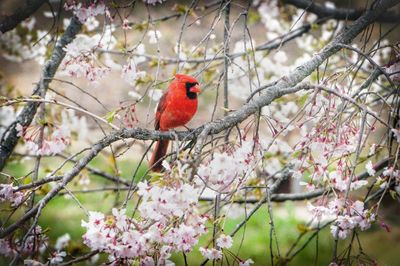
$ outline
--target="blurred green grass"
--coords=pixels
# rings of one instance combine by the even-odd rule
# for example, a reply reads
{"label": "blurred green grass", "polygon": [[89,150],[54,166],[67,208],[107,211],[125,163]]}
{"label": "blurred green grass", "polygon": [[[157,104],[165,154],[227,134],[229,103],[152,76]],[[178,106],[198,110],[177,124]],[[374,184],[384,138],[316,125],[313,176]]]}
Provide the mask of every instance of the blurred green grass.
{"label": "blurred green grass", "polygon": [[[100,211],[109,214],[114,206],[119,207],[126,197],[126,192],[119,192],[109,191],[105,192],[85,193],[75,193],[76,200],[66,196],[59,196],[55,198],[45,207],[38,223],[46,230],[51,244],[55,244],[56,238],[68,232],[72,240],[67,251],[74,256],[78,255],[89,250],[82,244],[82,235],[86,232],[81,226],[81,220],[87,220],[85,211]],[[244,260],[250,258],[256,263],[253,265],[271,265],[269,249],[269,218],[267,210],[264,206],[253,215],[246,225],[234,236],[234,244],[230,251]],[[376,224],[366,232],[362,232],[359,237],[364,253],[377,260],[378,265],[398,265],[398,242],[400,238],[400,230],[393,224],[390,234]],[[287,202],[273,205],[275,227],[281,256],[283,257],[301,232],[306,228],[301,218],[297,216],[296,209],[302,207],[302,203]],[[312,240],[307,247],[292,260],[288,265],[328,265],[332,256],[333,238],[330,233],[329,226],[319,233],[318,240],[318,258],[316,261],[317,248],[316,239]],[[195,248],[193,252],[187,255],[189,265],[199,265],[203,260],[198,248],[206,245],[211,241],[212,227],[209,223],[209,233],[201,237],[199,243]],[[14,162],[7,165],[5,172],[16,177],[24,176],[30,168],[28,163]],[[131,180],[136,165],[129,161],[122,161],[118,163],[121,178]],[[90,165],[110,173],[114,171],[111,163],[103,158],[96,158]],[[87,189],[113,185],[108,180],[90,175],[91,182]],[[242,219],[225,218],[223,230],[228,235]],[[178,265],[185,265],[182,253],[172,255],[172,260]],[[83,189],[75,180],[67,187],[71,190]],[[313,232],[308,232],[295,248],[300,248]],[[146,166],[141,166],[134,181],[145,174]],[[132,211],[136,199],[128,201],[128,213]],[[230,264],[234,263],[233,258],[228,252],[224,252]],[[340,241],[339,251],[343,250],[348,241]],[[47,159],[43,161],[43,165],[50,165],[56,163]],[[358,246],[355,241],[353,247],[353,254],[358,253]],[[0,259],[0,265],[6,265],[7,261]],[[76,201],[77,199],[86,210],[80,208]],[[278,253],[274,242],[274,255]],[[100,261],[105,261],[108,257],[102,256]],[[12,220],[16,219],[21,213],[14,215]],[[47,171],[43,171],[40,176],[45,176]],[[72,165],[68,165],[63,171],[69,169]],[[40,199],[41,195],[37,195],[36,200]],[[211,261],[206,265],[212,265]]]}

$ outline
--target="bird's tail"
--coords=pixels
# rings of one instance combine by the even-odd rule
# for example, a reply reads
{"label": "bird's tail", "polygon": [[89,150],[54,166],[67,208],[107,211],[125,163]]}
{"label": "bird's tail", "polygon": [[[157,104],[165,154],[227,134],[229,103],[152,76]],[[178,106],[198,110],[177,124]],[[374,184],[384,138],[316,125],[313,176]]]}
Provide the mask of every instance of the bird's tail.
{"label": "bird's tail", "polygon": [[150,169],[155,172],[161,172],[162,168],[163,168],[162,165],[163,157],[166,155],[168,147],[169,141],[170,140],[159,140],[157,142],[151,158],[149,164]]}

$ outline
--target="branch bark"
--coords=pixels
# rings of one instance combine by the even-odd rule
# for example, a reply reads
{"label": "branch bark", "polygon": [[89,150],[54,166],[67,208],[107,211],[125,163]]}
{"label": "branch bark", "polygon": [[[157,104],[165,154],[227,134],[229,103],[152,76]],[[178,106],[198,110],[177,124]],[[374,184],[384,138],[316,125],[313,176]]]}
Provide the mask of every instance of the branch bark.
{"label": "branch bark", "polygon": [[[330,18],[340,20],[355,20],[362,16],[365,11],[361,9],[341,8],[330,8],[325,6],[321,4],[315,3],[315,1],[305,0],[283,0],[284,3],[292,5],[305,10],[316,15],[320,18]],[[385,14],[380,15],[377,19],[378,22],[391,23],[395,23],[400,21],[400,13],[392,12],[385,12]]]}
{"label": "branch bark", "polygon": [[0,15],[0,33],[4,33],[13,29],[21,22],[29,17],[37,10],[47,1],[45,0],[24,0],[25,3],[18,8],[17,9],[13,14],[9,15],[3,15],[5,14]]}
{"label": "branch bark", "polygon": [[[49,85],[66,53],[63,49],[67,44],[71,43],[80,30],[82,25],[76,17],[73,17],[70,24],[56,46],[49,60],[44,65],[40,79],[33,91],[33,96],[39,96],[44,98]],[[40,104],[39,102],[29,102],[23,109],[16,119],[6,130],[0,140],[0,170],[2,170],[5,165],[6,161],[9,157],[17,144],[19,138],[17,135],[16,125],[19,123],[21,126],[26,127],[30,125],[36,113],[37,109]]]}

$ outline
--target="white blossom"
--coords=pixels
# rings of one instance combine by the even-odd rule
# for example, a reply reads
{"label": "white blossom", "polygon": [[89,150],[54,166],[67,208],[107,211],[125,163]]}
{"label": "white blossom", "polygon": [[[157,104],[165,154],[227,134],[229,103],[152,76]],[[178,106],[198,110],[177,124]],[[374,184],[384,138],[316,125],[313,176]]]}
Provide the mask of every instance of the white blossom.
{"label": "white blossom", "polygon": [[132,84],[139,79],[144,77],[146,74],[146,72],[144,71],[138,71],[136,67],[136,64],[134,58],[131,58],[126,65],[123,66],[121,76],[128,84]]}
{"label": "white blossom", "polygon": [[374,169],[373,165],[371,161],[368,161],[366,165],[365,164],[365,168],[367,172],[370,176],[374,176],[376,172]]}
{"label": "white blossom", "polygon": [[221,248],[230,248],[232,245],[233,241],[231,237],[229,236],[225,236],[227,235],[222,234],[216,241],[217,246]]}
{"label": "white blossom", "polygon": [[147,35],[149,38],[149,43],[152,44],[156,44],[157,42],[162,36],[161,32],[157,30],[151,30],[149,31],[148,31]]}
{"label": "white blossom", "polygon": [[211,260],[218,260],[222,258],[222,251],[218,250],[214,248],[208,249],[206,249],[202,247],[200,247],[199,250],[201,254],[202,254],[204,258]]}
{"label": "white blossom", "polygon": [[61,250],[68,246],[68,244],[70,240],[71,239],[69,234],[67,233],[65,233],[65,234],[57,238],[56,243],[54,247],[57,250]]}

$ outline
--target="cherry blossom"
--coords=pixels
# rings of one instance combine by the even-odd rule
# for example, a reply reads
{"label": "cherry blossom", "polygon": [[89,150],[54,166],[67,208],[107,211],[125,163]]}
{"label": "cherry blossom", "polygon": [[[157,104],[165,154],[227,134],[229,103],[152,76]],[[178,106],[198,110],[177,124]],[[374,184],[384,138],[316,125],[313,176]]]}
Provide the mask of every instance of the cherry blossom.
{"label": "cherry blossom", "polygon": [[248,260],[239,262],[239,266],[251,266],[249,265],[254,264],[254,261],[251,259],[246,259]]}
{"label": "cherry blossom", "polygon": [[221,248],[230,248],[232,245],[233,240],[232,239],[230,236],[227,236],[223,234],[221,235],[220,235],[218,239],[216,241],[216,245]]}
{"label": "cherry blossom", "polygon": [[396,62],[392,64],[388,67],[387,66],[386,71],[390,76],[392,80],[395,84],[400,84],[400,54],[398,54],[397,57],[397,62]]}
{"label": "cherry blossom", "polygon": [[[45,126],[45,137],[43,138],[41,147],[37,144],[40,133],[40,127],[36,126],[32,126],[25,128],[18,124],[16,128],[18,132],[18,136],[22,136],[25,141],[25,146],[27,150],[34,154],[39,155],[52,155],[57,154],[65,150],[70,143],[70,130],[67,125],[55,126]],[[50,134],[49,130],[52,130],[51,134]]]}
{"label": "cherry blossom", "polygon": [[16,248],[20,253],[25,254],[30,254],[38,252],[43,253],[48,245],[48,238],[44,233],[39,225],[37,225],[28,236],[23,244],[21,239],[16,239],[15,242]]}
{"label": "cherry blossom", "polygon": [[158,41],[162,36],[161,32],[157,30],[151,30],[149,31],[148,31],[147,35],[149,38],[149,43],[152,44],[156,44]]}
{"label": "cherry blossom", "polygon": [[51,258],[50,259],[50,265],[56,265],[62,262],[63,262],[65,255],[66,257],[66,253],[65,251],[61,251],[59,252],[55,252],[53,253]]}
{"label": "cherry blossom", "polygon": [[218,260],[222,258],[222,251],[220,250],[214,249],[216,248],[206,249],[200,246],[199,250],[203,256],[205,258],[211,260]]}
{"label": "cherry blossom", "polygon": [[97,15],[105,14],[108,9],[102,1],[98,1],[90,4],[89,6],[85,7],[80,3],[77,4],[75,1],[69,1],[64,4],[64,8],[67,10],[72,10],[75,16],[79,19],[81,23],[85,23],[89,18],[99,16]]}
{"label": "cherry blossom", "polygon": [[126,17],[123,21],[122,25],[122,29],[124,30],[128,30],[133,28],[129,25],[129,22],[127,18]]}
{"label": "cherry blossom", "polygon": [[0,184],[0,202],[10,202],[12,207],[18,207],[22,202],[24,198],[24,194],[25,193],[21,192],[15,190],[19,187],[16,187],[11,184]]}
{"label": "cherry blossom", "polygon": [[95,53],[96,49],[112,49],[116,43],[116,39],[112,36],[112,32],[115,30],[113,26],[107,26],[103,34],[95,34],[91,36],[82,34],[78,34],[74,40],[64,48],[67,54],[66,55],[60,66],[62,74],[78,78],[83,77],[92,82],[96,82],[108,74],[112,70],[99,62]]}
{"label": "cherry blossom", "polygon": [[159,89],[151,89],[148,91],[148,95],[151,99],[151,100],[156,102],[162,97],[163,93],[163,91]]}
{"label": "cherry blossom", "polygon": [[89,31],[93,31],[99,27],[100,23],[95,17],[89,17],[84,24],[87,30]]}
{"label": "cherry blossom", "polygon": [[[114,208],[111,215],[107,216],[98,212],[89,212],[89,221],[82,221],[82,225],[87,230],[83,237],[84,243],[94,250],[96,249],[110,254],[110,261],[129,260],[139,258],[143,265],[150,265],[154,260],[153,256],[156,256],[160,265],[168,264],[171,253],[179,251],[190,252],[194,246],[198,243],[199,236],[207,232],[205,225],[207,218],[197,214],[196,207],[198,194],[194,188],[187,184],[176,184],[172,187],[160,187],[156,185],[150,185],[146,182],[140,182],[138,185],[138,195],[142,196],[142,202],[139,208],[141,220],[127,217],[125,209],[118,210]],[[180,223],[175,223],[179,218],[183,218]]]}
{"label": "cherry blossom", "polygon": [[17,253],[12,247],[9,239],[0,239],[0,255],[11,258],[12,257]]}
{"label": "cherry blossom", "polygon": [[55,249],[57,250],[61,250],[65,248],[65,247],[69,245],[68,244],[71,238],[69,234],[67,233],[65,233],[65,234],[57,238],[56,243],[54,246]]}
{"label": "cherry blossom", "polygon": [[[17,62],[22,62],[26,60],[34,59],[38,64],[42,65],[44,64],[47,50],[47,44],[51,41],[51,37],[46,31],[40,30],[35,30],[34,26],[36,25],[36,19],[32,17],[26,20],[20,24],[21,30],[14,29],[5,33],[0,34],[0,46],[2,49],[2,56],[6,59],[10,61]],[[31,44],[35,43],[35,45]]]}
{"label": "cherry blossom", "polygon": [[331,232],[334,237],[338,236],[338,238],[343,239],[347,238],[350,231],[358,227],[363,231],[369,228],[374,220],[375,222],[375,215],[370,210],[364,209],[364,203],[360,201],[355,201],[351,206],[344,211],[344,212],[337,216],[335,223],[331,225]]}
{"label": "cherry blossom", "polygon": [[370,176],[374,176],[376,172],[374,169],[374,168],[371,161],[368,161],[365,167],[367,171]]}
{"label": "cherry blossom", "polygon": [[136,81],[144,77],[145,77],[146,73],[145,71],[138,71],[136,66],[136,62],[134,58],[130,58],[128,61],[128,63],[122,67],[122,71],[121,76],[127,83],[132,85]]}
{"label": "cherry blossom", "polygon": [[199,180],[196,181],[200,183],[203,182],[212,189],[222,192],[226,192],[230,191],[232,187],[240,186],[243,182],[243,178],[252,174],[254,166],[253,164],[256,162],[260,154],[259,152],[260,146],[255,142],[248,141],[250,142],[243,142],[241,146],[232,153],[225,152],[221,153],[215,153],[213,159],[206,164],[201,164],[199,167],[197,172]]}

